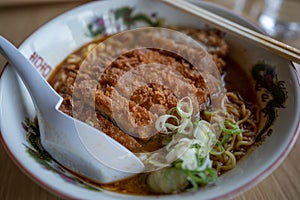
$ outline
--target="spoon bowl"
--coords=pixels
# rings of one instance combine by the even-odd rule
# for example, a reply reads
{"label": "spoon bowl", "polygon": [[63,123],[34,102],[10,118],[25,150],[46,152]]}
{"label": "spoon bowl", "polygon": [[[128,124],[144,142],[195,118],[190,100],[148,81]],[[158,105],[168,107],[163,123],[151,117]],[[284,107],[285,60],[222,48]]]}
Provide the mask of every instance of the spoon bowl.
{"label": "spoon bowl", "polygon": [[[57,94],[54,90],[17,48],[0,35],[0,52],[8,61],[23,81],[27,88],[33,100],[36,109],[41,137],[41,142],[44,149],[59,163],[73,171],[81,175],[101,183],[107,183],[119,180],[131,176],[144,170],[144,165],[135,155],[119,143],[102,132],[80,121],[65,114],[58,109],[62,101],[62,97]],[[85,141],[84,145],[81,140]]]}

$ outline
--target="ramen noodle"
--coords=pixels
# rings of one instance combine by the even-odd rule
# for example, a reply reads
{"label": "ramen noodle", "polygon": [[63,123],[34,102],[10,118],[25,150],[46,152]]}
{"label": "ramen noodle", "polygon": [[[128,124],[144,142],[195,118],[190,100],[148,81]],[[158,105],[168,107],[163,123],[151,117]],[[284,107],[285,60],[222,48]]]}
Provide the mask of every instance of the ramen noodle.
{"label": "ramen noodle", "polygon": [[[102,42],[107,36],[88,44],[71,54],[62,62],[50,79],[51,86],[64,98],[60,108],[63,112],[77,118],[102,131],[119,142],[131,151],[135,153],[152,152],[164,147],[167,141],[172,142],[183,121],[191,125],[195,138],[200,137],[195,131],[204,127],[210,130],[207,122],[213,117],[214,113],[207,109],[210,96],[205,79],[205,74],[197,69],[186,60],[181,58],[176,55],[164,50],[151,48],[141,48],[127,51],[115,60],[110,55],[103,55],[114,47],[122,46],[119,41],[111,41],[104,46]],[[226,94],[221,100],[221,107],[217,114],[224,116],[224,127],[219,138],[207,137],[216,143],[210,151],[210,155],[199,158],[206,168],[201,171],[198,163],[190,163],[186,160],[175,161],[169,166],[153,172],[142,173],[124,180],[108,184],[99,184],[102,188],[117,192],[135,194],[157,194],[176,193],[197,188],[214,182],[216,177],[234,168],[236,164],[247,152],[254,143],[259,120],[258,109],[254,93],[250,87],[237,88],[238,84],[232,84],[231,75],[238,72],[247,81],[247,76],[227,59],[229,48],[221,32],[214,30],[201,30],[184,28],[179,30],[190,36],[205,46],[209,54],[223,76],[224,84],[227,90]],[[150,76],[154,79],[162,79],[167,82],[176,82],[177,94],[165,85],[154,83],[142,85],[132,92],[125,86],[137,80],[134,78],[123,81],[118,90],[114,89],[120,85],[120,79],[127,73],[136,68],[142,63],[153,67],[151,71],[139,71],[141,77]],[[187,105],[191,98],[187,95],[182,99],[177,96],[184,96],[180,88],[184,88],[186,81],[190,86],[186,93],[193,93],[199,105],[200,112],[196,121],[189,115],[182,115],[179,111],[182,105]],[[189,141],[181,138],[172,144],[175,149]],[[192,143],[191,148],[187,152],[195,152],[202,148],[199,144]],[[179,73],[169,80],[170,68]],[[159,42],[167,46],[172,44],[166,39],[159,39]],[[176,150],[170,150],[167,156],[176,158]],[[147,126],[154,122],[160,122],[163,127]],[[157,68],[152,63],[168,66],[169,69]],[[194,53],[189,48],[180,47],[189,53]],[[155,132],[165,132],[171,133],[151,134]],[[101,53],[106,59],[99,59]],[[168,181],[168,177],[172,177],[172,182]],[[191,102],[190,109],[195,107]],[[136,39],[128,37],[128,41]],[[128,105],[128,111],[123,110]],[[74,113],[81,113],[75,117]],[[116,121],[116,117],[123,120]],[[85,98],[91,97],[94,101]],[[151,39],[158,41],[155,37]],[[155,105],[160,105],[156,109]],[[164,113],[169,113],[167,117]]]}

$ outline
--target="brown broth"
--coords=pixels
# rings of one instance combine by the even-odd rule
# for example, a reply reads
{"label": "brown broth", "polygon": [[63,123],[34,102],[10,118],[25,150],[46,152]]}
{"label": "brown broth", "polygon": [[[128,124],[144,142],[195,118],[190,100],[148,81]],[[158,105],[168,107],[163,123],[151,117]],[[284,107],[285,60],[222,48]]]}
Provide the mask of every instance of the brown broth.
{"label": "brown broth", "polygon": [[229,92],[235,92],[239,94],[244,100],[253,104],[257,104],[258,102],[253,80],[252,79],[249,74],[245,72],[242,67],[237,64],[233,59],[228,57],[226,60],[226,66],[225,73],[224,77],[225,87]]}
{"label": "brown broth", "polygon": [[[258,101],[252,81],[249,74],[248,74],[230,58],[226,58],[226,65],[224,77],[225,85],[228,91],[232,91],[236,92],[247,102],[258,105],[257,103]],[[155,195],[147,186],[141,179],[145,178],[146,174],[140,174],[120,181],[108,184],[103,184],[97,183],[87,178],[81,176],[77,174],[74,174],[78,177],[84,181],[90,184],[110,191],[127,194],[144,195]],[[48,81],[53,86],[57,80],[56,75],[60,73],[64,68],[68,64],[64,61],[53,71]],[[81,50],[87,46],[86,44],[85,46],[77,50],[73,53],[79,56],[83,56]],[[151,150],[151,146],[159,146],[155,140],[149,143],[149,150]],[[98,41],[99,42],[107,38],[103,38]]]}
{"label": "brown broth", "polygon": [[[54,85],[56,81],[58,81],[56,76],[65,68],[68,64],[65,59],[59,64],[58,65],[51,73],[48,79],[48,81],[52,87]],[[70,54],[74,54],[77,55],[81,57],[83,57],[83,54],[82,49],[87,48],[87,46],[91,43],[87,43]],[[94,41],[91,42],[98,43],[99,43],[112,36],[104,36]]]}

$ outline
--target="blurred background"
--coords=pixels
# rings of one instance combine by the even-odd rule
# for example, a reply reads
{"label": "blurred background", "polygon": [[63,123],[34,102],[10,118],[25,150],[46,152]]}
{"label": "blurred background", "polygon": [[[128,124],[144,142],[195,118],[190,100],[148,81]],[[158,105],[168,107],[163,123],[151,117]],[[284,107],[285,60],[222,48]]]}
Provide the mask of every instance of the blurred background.
{"label": "blurred background", "polygon": [[[292,46],[300,48],[300,0],[201,0],[214,3],[232,10],[234,12],[247,18],[264,29],[267,34]],[[84,3],[85,3],[91,0],[0,0],[0,34],[9,39],[17,46],[36,29],[43,24],[54,17],[63,12]],[[3,58],[0,58],[0,70],[1,72],[5,63]]]}
{"label": "blurred background", "polygon": [[[300,49],[300,0],[200,0],[214,3],[229,9],[238,14],[243,16],[264,29],[266,33],[275,38]],[[68,10],[90,1],[91,0],[0,0],[0,35],[4,36],[18,47],[28,36],[42,25],[56,16]],[[299,149],[300,143],[298,139],[295,147],[286,160],[275,172],[264,181],[254,188],[238,197],[236,199],[299,199],[300,195],[300,186],[299,177],[295,177],[291,174],[298,173],[300,168],[292,165],[299,157],[295,149]],[[16,200],[21,199],[59,199],[46,191],[27,178],[9,158],[2,145],[0,145],[0,199],[12,199]],[[0,73],[6,62],[0,55]],[[283,191],[292,191],[292,193],[288,192]]]}
{"label": "blurred background", "polygon": [[[88,0],[0,0],[0,34],[10,40],[14,45],[18,46],[32,33],[42,25],[56,16],[81,4],[88,2]],[[0,56],[0,72],[1,72],[6,62],[2,56]]]}
{"label": "blurred background", "polygon": [[206,1],[215,3],[228,8],[232,10],[236,13],[242,15],[258,25],[264,29],[267,34],[275,38],[295,47],[300,48],[300,0],[204,0]]}

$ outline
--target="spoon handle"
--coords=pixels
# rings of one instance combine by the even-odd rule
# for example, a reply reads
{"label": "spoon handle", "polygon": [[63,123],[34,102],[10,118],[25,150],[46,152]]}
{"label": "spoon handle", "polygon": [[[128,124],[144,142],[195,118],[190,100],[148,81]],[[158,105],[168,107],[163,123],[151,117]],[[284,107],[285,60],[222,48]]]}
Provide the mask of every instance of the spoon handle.
{"label": "spoon handle", "polygon": [[8,61],[11,65],[16,71],[23,81],[29,92],[35,104],[40,111],[45,110],[52,109],[57,106],[61,104],[62,99],[49,84],[40,74],[24,55],[11,43],[6,39],[0,35],[0,52]]}

